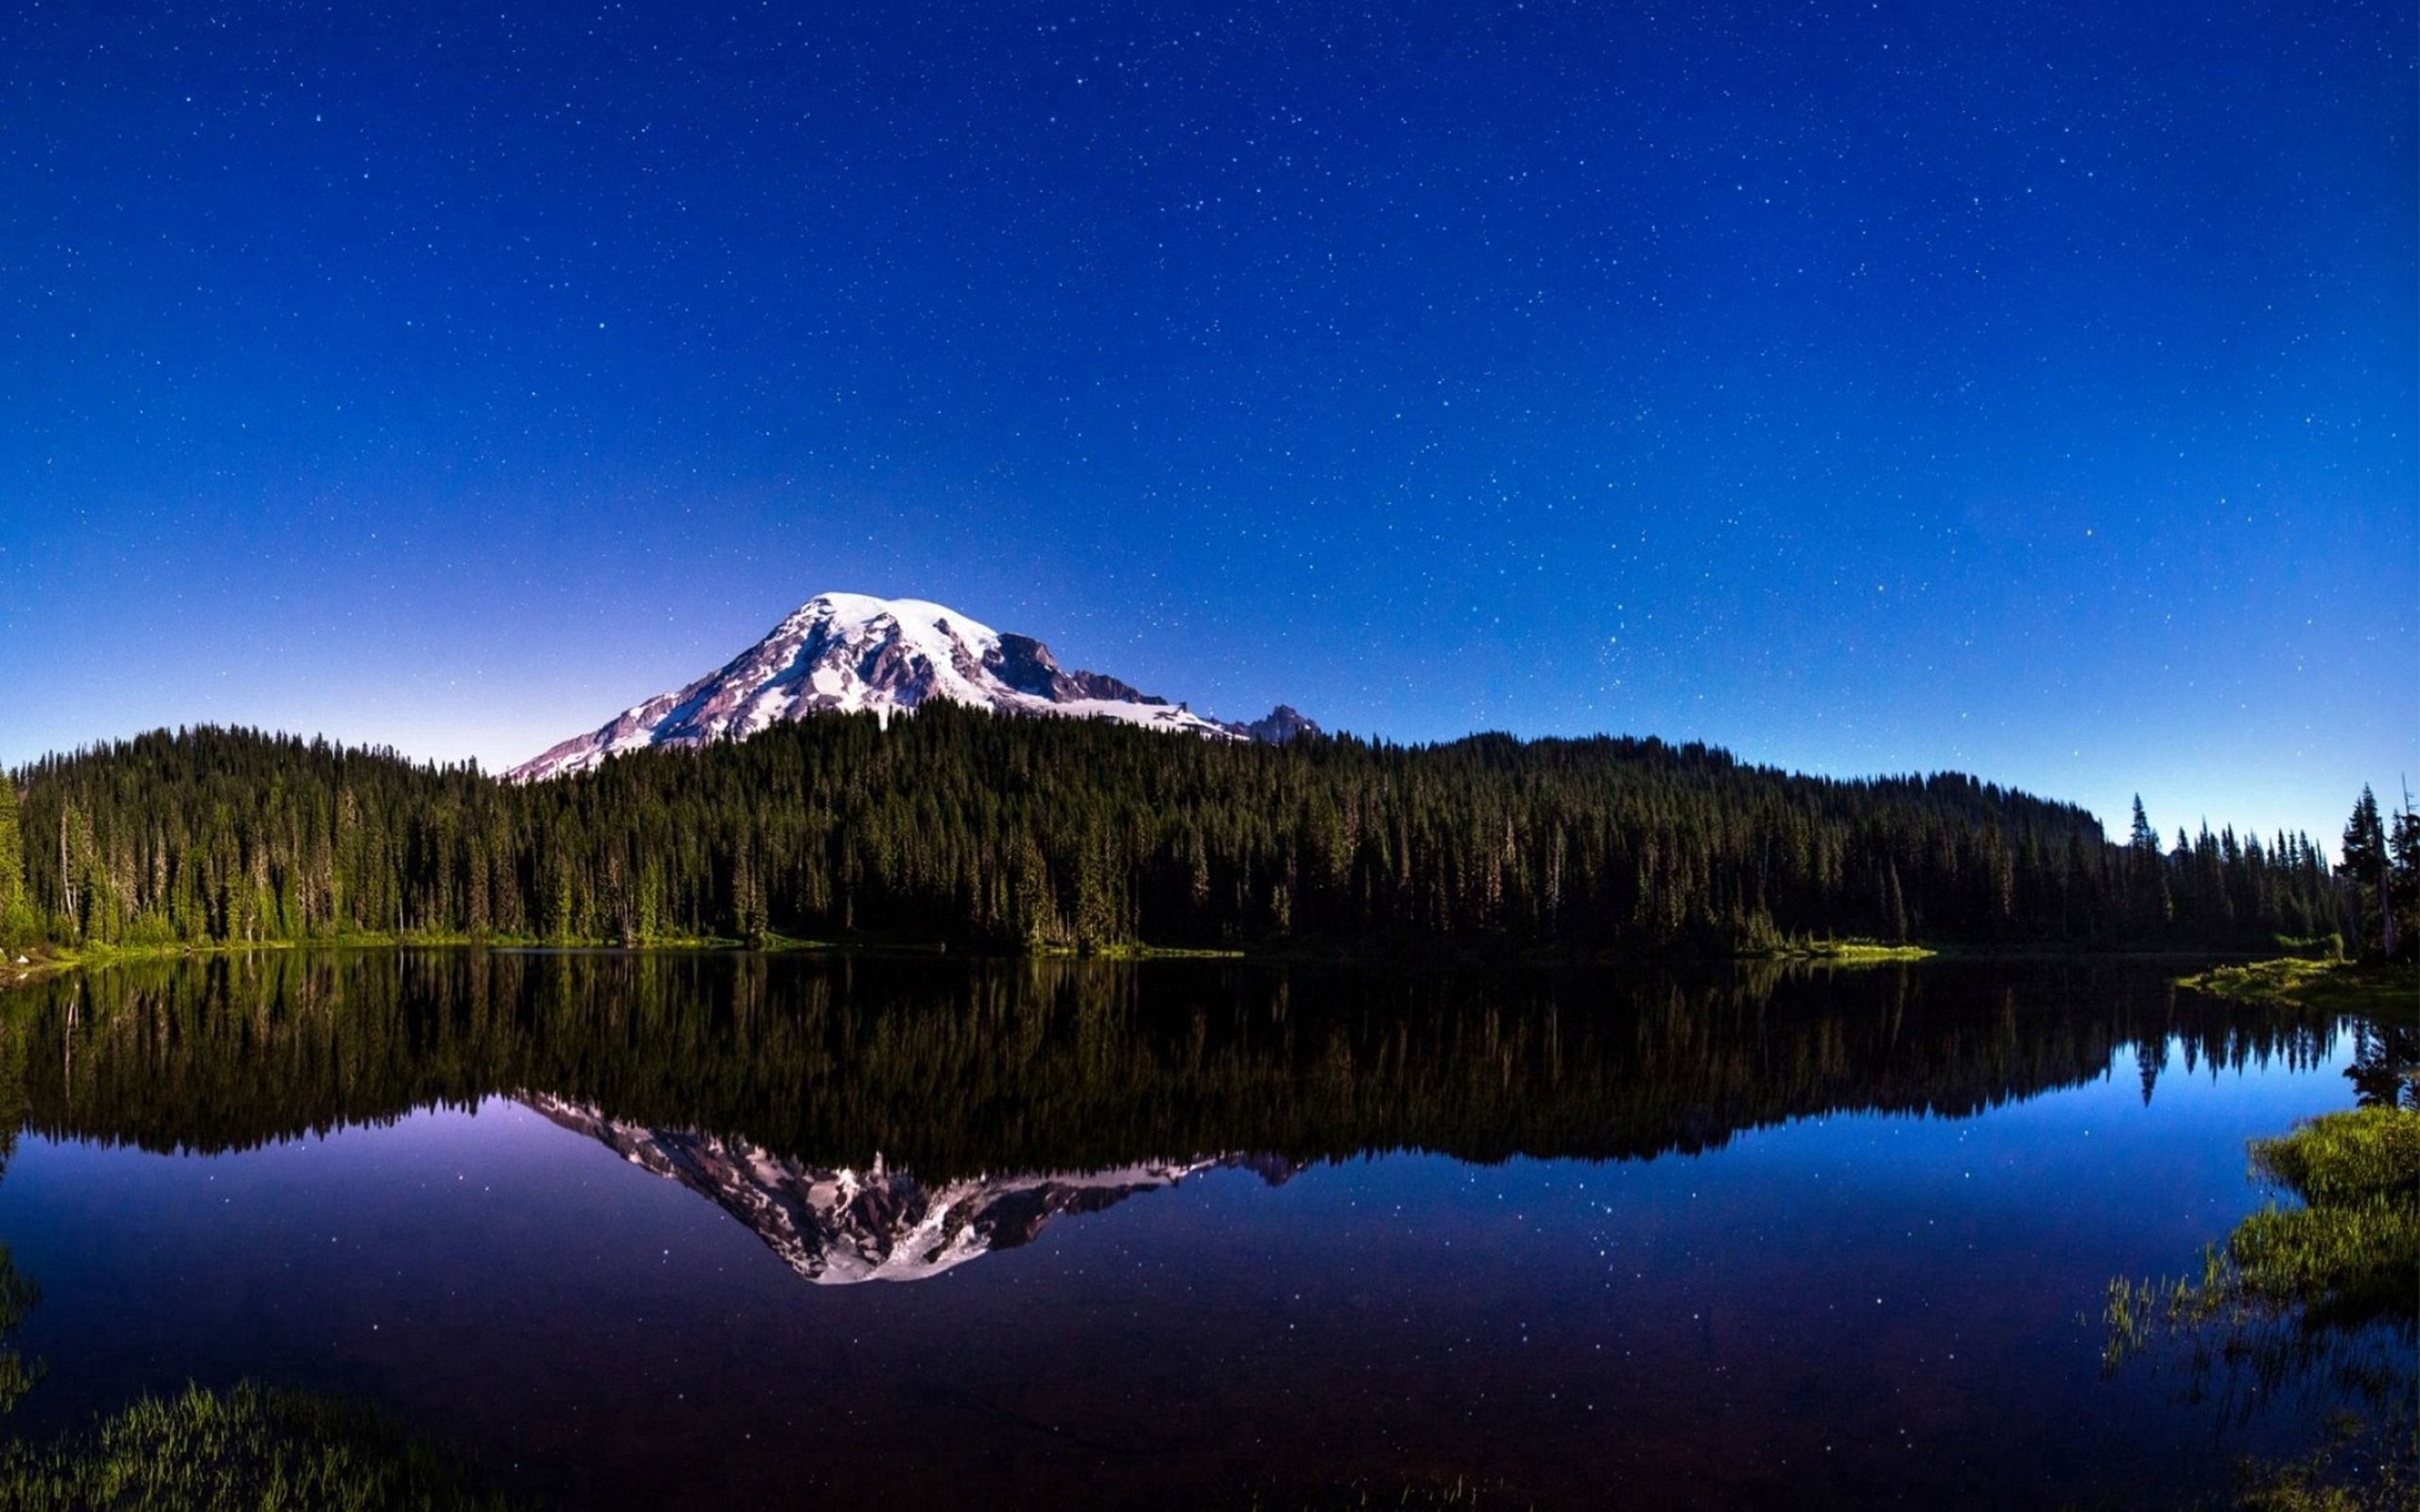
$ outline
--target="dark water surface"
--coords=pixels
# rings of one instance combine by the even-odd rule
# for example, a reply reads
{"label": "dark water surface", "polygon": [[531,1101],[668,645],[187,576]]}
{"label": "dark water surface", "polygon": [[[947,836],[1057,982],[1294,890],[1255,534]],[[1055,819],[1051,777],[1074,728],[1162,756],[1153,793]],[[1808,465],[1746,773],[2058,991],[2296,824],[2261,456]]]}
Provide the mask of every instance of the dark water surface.
{"label": "dark water surface", "polygon": [[2244,1142],[2353,1102],[2354,1030],[2274,1020],[2170,990],[2151,967],[1939,966],[1823,974],[1431,976],[1175,962],[1136,966],[439,952],[282,954],[103,971],[1,994],[0,1091],[24,1126],[0,1184],[0,1239],[43,1293],[19,1341],[49,1372],[7,1426],[43,1434],[190,1379],[219,1386],[244,1377],[367,1397],[571,1506],[1199,1504],[1345,1482],[1464,1477],[1556,1505],[2145,1505],[2217,1488],[2231,1453],[2294,1452],[2315,1435],[2316,1406],[2284,1400],[2233,1427],[2170,1372],[2100,1377],[2100,1306],[2111,1275],[2181,1271],[2262,1197],[2245,1179]]}

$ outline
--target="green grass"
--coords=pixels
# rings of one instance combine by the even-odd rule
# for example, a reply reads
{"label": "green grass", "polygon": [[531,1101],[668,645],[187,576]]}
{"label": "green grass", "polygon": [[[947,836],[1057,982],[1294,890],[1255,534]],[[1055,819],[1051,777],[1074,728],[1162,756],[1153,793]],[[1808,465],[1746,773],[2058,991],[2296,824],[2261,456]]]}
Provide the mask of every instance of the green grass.
{"label": "green grass", "polygon": [[1844,939],[1810,939],[1789,942],[1749,954],[1752,959],[1809,960],[1846,964],[1906,962],[1931,959],[1938,954],[1930,948],[1908,944],[1891,944],[1869,939],[1852,938]]}
{"label": "green grass", "polygon": [[2231,1283],[2249,1297],[2301,1309],[2306,1326],[2413,1314],[2420,1286],[2420,1110],[2381,1106],[2312,1119],[2284,1138],[2256,1142],[2251,1148],[2253,1171],[2303,1200],[2299,1209],[2270,1205],[2239,1223],[2226,1246]]}
{"label": "green grass", "polygon": [[[271,951],[422,948],[486,948],[510,950],[624,950],[711,953],[753,950],[768,954],[843,950],[851,947],[837,942],[768,935],[753,944],[735,938],[717,936],[661,936],[636,942],[598,939],[571,940],[521,935],[473,936],[417,932],[395,934],[354,934],[290,939],[131,944],[91,942],[74,946],[44,944],[11,948],[0,954],[0,988],[31,983],[46,975],[72,969]],[[26,965],[15,964],[19,954],[28,957]]]}
{"label": "green grass", "polygon": [[[300,949],[389,948],[399,946],[450,946],[475,943],[468,936],[406,933],[399,934],[359,934],[320,937],[129,943],[88,941],[75,945],[43,944],[13,948],[0,955],[0,966],[24,973],[78,967]],[[491,944],[533,943],[497,937],[475,942]],[[14,967],[19,954],[28,956],[27,966]]]}
{"label": "green grass", "polygon": [[2178,987],[2238,1002],[2410,1019],[2420,1016],[2420,975],[2408,966],[2372,965],[2301,957],[2287,957],[2245,964],[2219,966],[2175,981]]}
{"label": "green grass", "polygon": [[47,1445],[10,1444],[0,1450],[0,1504],[23,1512],[455,1512],[455,1508],[502,1512],[512,1503],[476,1485],[467,1464],[359,1406],[246,1382],[222,1394],[191,1387],[175,1397],[144,1399],[88,1431]]}
{"label": "green grass", "polygon": [[2201,1277],[2160,1282],[2112,1282],[2108,1317],[2115,1361],[2157,1332],[2220,1323],[2241,1327],[2264,1318],[2289,1319],[2300,1331],[2412,1320],[2420,1295],[2420,1109],[2377,1106],[2310,1119],[2285,1137],[2252,1143],[2252,1171],[2300,1202],[2291,1208],[2273,1201],[2238,1223],[2224,1244],[2205,1250]]}
{"label": "green grass", "polygon": [[[0,987],[41,973],[71,968],[276,950],[426,947],[543,950],[623,950],[709,953],[751,951],[763,954],[870,951],[890,954],[946,954],[950,946],[938,940],[829,940],[768,933],[752,940],[715,936],[663,936],[633,941],[494,934],[481,936],[416,932],[400,932],[256,940],[130,944],[31,945],[0,953]],[[1039,948],[1023,954],[1035,958],[1088,958],[1121,960],[1243,958],[1243,950],[1165,947],[1123,942],[1083,950],[1068,946]],[[13,964],[19,953],[29,958],[23,968]]]}
{"label": "green grass", "polygon": [[2270,1201],[2204,1252],[2200,1277],[2154,1281],[2112,1280],[2106,1303],[2104,1366],[2112,1370],[2163,1340],[2184,1341],[2197,1380],[2216,1361],[2250,1373],[2256,1400],[2272,1399],[2297,1384],[2328,1390],[2365,1406],[2373,1416],[2343,1412],[2328,1446],[2303,1462],[2245,1469],[2240,1505],[2293,1512],[2307,1508],[2366,1509],[2420,1505],[2414,1408],[2420,1401],[2420,1367],[2414,1361],[2415,1324],[2420,1324],[2420,1108],[2373,1107],[2314,1118],[2283,1137],[2252,1143],[2252,1172],[2296,1204]]}

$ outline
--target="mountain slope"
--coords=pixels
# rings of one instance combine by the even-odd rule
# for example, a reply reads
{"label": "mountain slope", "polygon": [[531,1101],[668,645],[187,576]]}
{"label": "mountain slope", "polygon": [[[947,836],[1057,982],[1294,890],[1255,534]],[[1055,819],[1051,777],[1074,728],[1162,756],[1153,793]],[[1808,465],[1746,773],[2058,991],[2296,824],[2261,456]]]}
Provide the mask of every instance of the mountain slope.
{"label": "mountain slope", "polygon": [[817,713],[872,711],[885,715],[938,699],[1005,713],[1104,719],[1214,739],[1284,741],[1319,728],[1286,705],[1250,725],[1215,722],[1102,673],[1063,670],[1042,641],[996,630],[944,606],[920,600],[826,593],[808,601],[741,655],[702,679],[633,706],[595,731],[561,743],[506,774],[521,782],[588,770],[614,752],[658,745],[691,745],[745,737],[778,722]]}

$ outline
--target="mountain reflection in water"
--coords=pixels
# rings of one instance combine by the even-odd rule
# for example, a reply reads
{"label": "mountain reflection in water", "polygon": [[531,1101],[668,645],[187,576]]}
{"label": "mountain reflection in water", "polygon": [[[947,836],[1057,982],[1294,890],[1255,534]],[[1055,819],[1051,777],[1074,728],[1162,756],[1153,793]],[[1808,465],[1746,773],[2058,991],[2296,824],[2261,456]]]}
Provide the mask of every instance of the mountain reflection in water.
{"label": "mountain reflection in water", "polygon": [[594,1108],[544,1094],[524,1094],[517,1100],[562,1127],[595,1138],[633,1164],[704,1194],[758,1235],[793,1270],[817,1284],[927,1280],[987,1252],[1027,1244],[1058,1215],[1099,1211],[1132,1195],[1168,1186],[1202,1170],[1229,1166],[1260,1167],[1274,1184],[1292,1173],[1281,1164],[1237,1156],[1149,1162],[1100,1171],[1035,1173],[964,1178],[930,1187],[908,1174],[889,1170],[877,1155],[869,1169],[813,1167],[748,1143],[689,1130],[654,1129],[612,1120]]}
{"label": "mountain reflection in water", "polygon": [[2254,1058],[2314,1064],[2329,1052],[2331,1029],[2232,1014],[2127,974],[2075,965],[1973,983],[1938,969],[1843,972],[1752,966],[1704,975],[1426,975],[1184,964],[1002,963],[449,951],[267,954],[105,970],[43,986],[10,1022],[24,1050],[30,1123],[39,1131],[163,1150],[219,1152],[505,1095],[716,1201],[809,1280],[916,1280],[1029,1240],[1056,1215],[1095,1211],[1210,1167],[1246,1165],[1279,1182],[1305,1162],[1405,1148],[1469,1159],[1647,1157],[1720,1145],[1740,1129],[1841,1109],[1958,1115],[2102,1075],[2114,1052],[2136,1045],[2147,1098],[2175,1037],[2188,1070]]}
{"label": "mountain reflection in water", "polygon": [[[1943,1504],[1951,1498],[2024,1507],[2218,1484],[2205,1421],[2159,1381],[2100,1382],[2097,1330],[2080,1323],[2113,1274],[2185,1263],[2249,1206],[2241,1142],[2386,1084],[2410,1041],[2178,993],[2143,963],[1444,974],[1212,962],[979,963],[926,958],[462,952],[280,952],[91,970],[0,994],[0,1120],[27,1132],[0,1191],[0,1236],[44,1291],[23,1343],[50,1371],[11,1422],[45,1432],[147,1391],[252,1375],[372,1398],[576,1506],[790,1504],[806,1493],[852,1494],[849,1466],[873,1456],[908,1504],[1063,1505],[1071,1486],[1112,1505],[1230,1505],[1236,1490],[1475,1474],[1541,1505],[1585,1505],[1616,1475],[1661,1504]],[[2304,1418],[2280,1413],[2242,1445],[2293,1448]],[[933,1287],[834,1284],[947,1277]]]}
{"label": "mountain reflection in water", "polygon": [[2102,1076],[2115,1054],[2134,1048],[2147,1100],[2175,1041],[2184,1068],[2319,1063],[2333,1052],[2333,1023],[2241,1012],[2119,968],[1789,970],[1758,964],[1708,974],[1420,974],[1185,963],[947,963],[908,959],[431,951],[261,954],[123,966],[61,977],[15,993],[7,1027],[24,1049],[27,1118],[35,1131],[168,1151],[216,1153],[502,1096],[542,1096],[612,1125],[711,1136],[812,1167],[906,1170],[935,1182],[993,1174],[1185,1165],[1218,1152],[1258,1149],[1296,1161],[1412,1148],[1490,1162],[1512,1157],[1638,1158],[1717,1147],[1743,1129],[1833,1111],[1961,1115]]}

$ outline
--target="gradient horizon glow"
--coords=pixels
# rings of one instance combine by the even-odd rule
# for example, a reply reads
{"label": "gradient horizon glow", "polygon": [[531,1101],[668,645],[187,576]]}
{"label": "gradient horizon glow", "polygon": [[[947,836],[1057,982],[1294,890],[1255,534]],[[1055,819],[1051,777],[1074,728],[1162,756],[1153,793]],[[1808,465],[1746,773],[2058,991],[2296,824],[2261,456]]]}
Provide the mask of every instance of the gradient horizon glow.
{"label": "gradient horizon glow", "polygon": [[0,765],[167,724],[248,723],[502,766],[718,665],[818,591],[925,597],[1229,718],[1290,701],[1329,726],[1405,740],[1605,730],[1713,741],[1751,760],[1838,776],[1954,768],[2091,806],[2118,830],[2136,790],[2158,825],[2306,829],[2332,849],[2358,786],[2420,777],[2413,11],[2404,6],[1966,5],[1057,6],[129,6],[18,7],[0,30]]}

